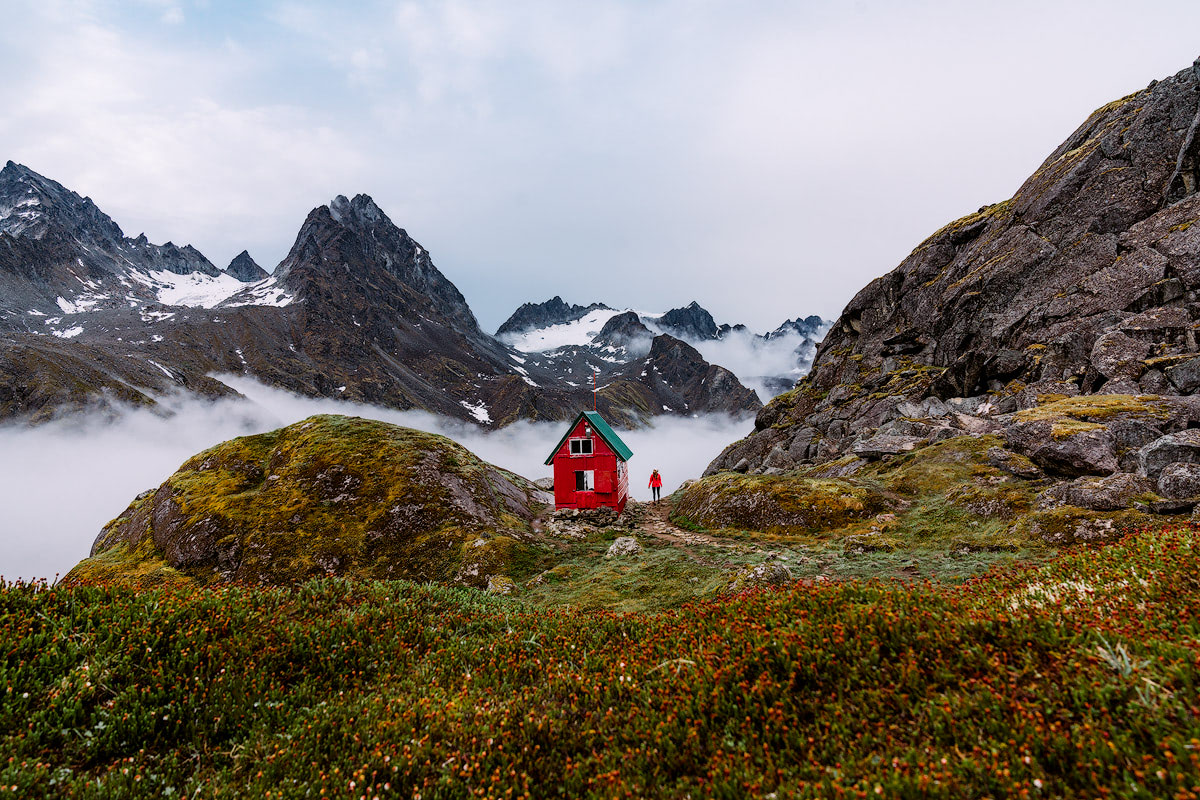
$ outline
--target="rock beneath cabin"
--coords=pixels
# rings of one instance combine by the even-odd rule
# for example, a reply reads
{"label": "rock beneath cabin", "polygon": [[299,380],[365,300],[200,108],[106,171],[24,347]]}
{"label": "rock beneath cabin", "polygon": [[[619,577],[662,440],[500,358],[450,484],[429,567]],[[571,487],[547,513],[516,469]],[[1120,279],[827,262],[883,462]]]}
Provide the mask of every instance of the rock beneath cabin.
{"label": "rock beneath cabin", "polygon": [[1157,479],[1157,486],[1158,494],[1167,499],[1174,500],[1181,500],[1200,497],[1200,463],[1175,462],[1165,466],[1160,472]]}
{"label": "rock beneath cabin", "polygon": [[639,541],[635,537],[629,536],[622,536],[612,542],[605,555],[605,559],[619,558],[638,555],[642,552],[642,547]]}
{"label": "rock beneath cabin", "polygon": [[1135,502],[1153,494],[1155,487],[1154,482],[1140,475],[1128,473],[1116,473],[1106,477],[1083,477],[1051,487],[1039,495],[1038,502],[1040,508],[1049,509],[1071,506],[1099,511],[1114,511],[1132,507]]}
{"label": "rock beneath cabin", "polygon": [[547,491],[553,491],[554,485],[554,481],[553,477],[541,477],[532,482],[540,488]]}
{"label": "rock beneath cabin", "polygon": [[1188,429],[1164,436],[1143,447],[1138,455],[1140,473],[1153,480],[1157,480],[1159,476],[1168,465],[1178,463],[1200,463],[1200,429]]}

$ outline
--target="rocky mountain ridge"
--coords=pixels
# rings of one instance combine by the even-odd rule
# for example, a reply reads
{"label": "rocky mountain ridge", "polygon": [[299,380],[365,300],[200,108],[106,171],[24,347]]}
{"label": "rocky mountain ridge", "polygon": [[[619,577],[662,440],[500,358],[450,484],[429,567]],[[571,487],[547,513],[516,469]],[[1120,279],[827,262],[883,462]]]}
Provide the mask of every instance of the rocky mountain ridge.
{"label": "rocky mountain ridge", "polygon": [[1199,420],[1193,394],[1200,386],[1200,204],[1196,131],[1200,117],[1200,58],[1193,67],[1096,110],[1009,199],[948,224],[916,248],[896,269],[869,284],[852,300],[820,346],[812,370],[793,391],[776,398],[757,415],[754,434],[728,447],[706,470],[775,474],[825,462],[832,474],[850,475],[870,460],[916,452],[933,442],[964,435],[997,435],[1005,443],[994,459],[1005,464],[1022,457],[1054,484],[1041,495],[1046,503],[1131,506],[1139,493],[1150,493],[1154,510],[1190,509],[1200,486],[1190,480],[1200,456],[1190,449]]}
{"label": "rocky mountain ridge", "polygon": [[[777,329],[761,335],[751,332],[746,325],[717,324],[710,313],[697,302],[659,314],[615,309],[601,302],[586,306],[569,305],[557,297],[540,304],[524,304],[500,328],[499,337],[535,362],[576,376],[598,370],[603,372],[649,352],[652,337],[664,334],[687,343],[710,362],[731,364],[744,384],[753,386],[764,400],[791,389],[808,368],[818,344],[831,323],[815,315],[785,321]],[[553,320],[539,325],[540,319]]]}
{"label": "rocky mountain ridge", "polygon": [[[38,420],[84,404],[153,405],[165,394],[180,391],[210,396],[235,394],[217,375],[246,375],[304,395],[355,400],[403,409],[414,408],[492,426],[520,419],[560,419],[593,402],[587,380],[562,362],[535,363],[481,330],[461,293],[434,265],[427,251],[387,217],[369,196],[339,197],[309,213],[287,256],[269,276],[244,251],[222,272],[190,246],[152,245],[142,237],[130,240],[90,201],[11,161],[0,176],[0,202],[6,226],[0,234],[0,416]],[[640,425],[676,401],[678,393],[624,358],[631,370],[604,383],[596,403],[615,425]],[[690,404],[690,412],[754,413],[762,403],[735,379],[717,382],[729,391]],[[704,372],[710,365],[702,359],[692,367]]]}

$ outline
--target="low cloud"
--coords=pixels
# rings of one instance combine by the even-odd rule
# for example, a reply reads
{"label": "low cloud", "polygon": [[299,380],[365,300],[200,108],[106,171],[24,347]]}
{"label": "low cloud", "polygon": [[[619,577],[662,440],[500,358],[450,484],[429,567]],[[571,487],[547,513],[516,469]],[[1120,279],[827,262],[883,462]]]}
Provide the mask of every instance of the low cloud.
{"label": "low cloud", "polygon": [[[52,578],[64,574],[88,553],[94,539],[104,525],[119,514],[140,491],[157,486],[193,454],[233,437],[272,430],[321,412],[368,417],[446,435],[491,462],[532,479],[551,475],[543,462],[563,431],[563,423],[519,423],[492,432],[422,412],[400,411],[347,402],[304,398],[242,378],[222,377],[246,397],[212,402],[181,395],[162,401],[170,415],[140,409],[127,411],[115,419],[101,414],[82,414],[37,427],[9,425],[0,429],[0,572],[5,579]],[[649,500],[648,475],[654,467],[662,472],[666,493],[699,474],[724,446],[748,433],[751,422],[719,416],[692,418],[660,418],[654,427],[620,434],[636,455],[630,463],[633,495],[638,500]]]}
{"label": "low cloud", "polygon": [[[778,393],[778,387],[772,388],[765,379],[785,377],[793,383],[808,371],[816,347],[798,333],[789,333],[767,340],[760,339],[749,331],[730,331],[720,340],[691,342],[707,361],[723,366],[732,371],[745,386],[754,390],[765,403]],[[797,348],[803,348],[798,355]]]}

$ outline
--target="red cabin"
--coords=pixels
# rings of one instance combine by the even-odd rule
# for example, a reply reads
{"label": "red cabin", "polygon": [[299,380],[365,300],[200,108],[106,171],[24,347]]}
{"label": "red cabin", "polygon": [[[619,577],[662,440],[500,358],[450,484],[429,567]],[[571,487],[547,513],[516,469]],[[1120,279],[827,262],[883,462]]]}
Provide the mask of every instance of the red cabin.
{"label": "red cabin", "polygon": [[554,492],[556,509],[613,507],[620,514],[629,496],[627,462],[633,453],[596,411],[582,411],[544,463],[553,465]]}

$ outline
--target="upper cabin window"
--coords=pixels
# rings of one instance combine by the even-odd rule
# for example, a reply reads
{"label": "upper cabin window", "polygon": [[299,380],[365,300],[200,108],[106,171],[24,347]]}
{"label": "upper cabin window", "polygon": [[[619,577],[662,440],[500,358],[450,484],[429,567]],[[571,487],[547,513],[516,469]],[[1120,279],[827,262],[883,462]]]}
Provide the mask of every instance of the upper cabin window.
{"label": "upper cabin window", "polygon": [[571,439],[569,443],[570,447],[570,453],[572,456],[585,455],[593,455],[593,440],[590,438],[579,438],[577,439]]}

